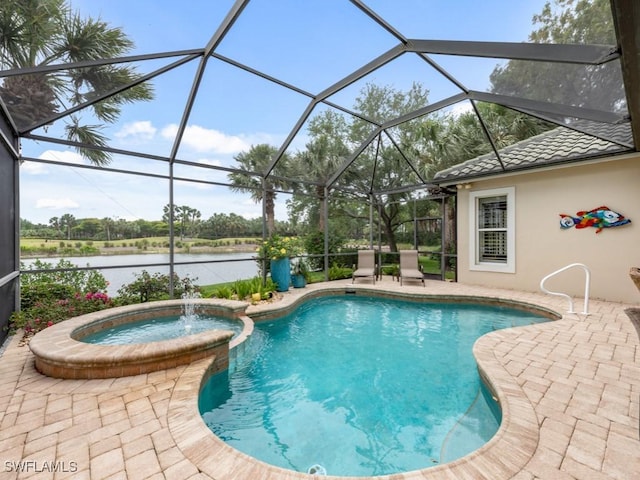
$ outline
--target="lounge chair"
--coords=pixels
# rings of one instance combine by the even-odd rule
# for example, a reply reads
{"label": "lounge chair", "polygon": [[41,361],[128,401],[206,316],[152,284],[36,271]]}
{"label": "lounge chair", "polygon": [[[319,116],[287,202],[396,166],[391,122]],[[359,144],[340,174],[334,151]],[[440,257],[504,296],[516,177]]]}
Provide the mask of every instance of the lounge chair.
{"label": "lounge chair", "polygon": [[358,250],[358,260],[357,269],[354,269],[352,276],[352,283],[355,283],[355,279],[361,277],[372,277],[373,283],[375,284],[377,273],[377,267],[375,259],[375,250]]}
{"label": "lounge chair", "polygon": [[424,275],[418,261],[418,250],[400,250],[400,265],[399,272],[400,282],[401,286],[404,279],[420,280],[424,287]]}

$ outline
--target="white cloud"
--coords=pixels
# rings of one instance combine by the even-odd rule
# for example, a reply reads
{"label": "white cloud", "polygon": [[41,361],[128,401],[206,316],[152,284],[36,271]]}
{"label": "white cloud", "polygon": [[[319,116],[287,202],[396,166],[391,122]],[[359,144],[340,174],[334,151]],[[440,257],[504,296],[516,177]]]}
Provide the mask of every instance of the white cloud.
{"label": "white cloud", "polygon": [[48,209],[52,210],[57,209],[76,209],[80,207],[78,203],[73,200],[69,198],[39,198],[36,203],[36,208],[41,209]]}
{"label": "white cloud", "polygon": [[[175,183],[176,187],[183,187],[188,190],[190,189],[199,190],[213,190],[213,186],[209,184],[204,183],[184,181],[180,180],[176,180]],[[209,179],[203,179],[204,180],[211,180]]]}
{"label": "white cloud", "polygon": [[157,131],[150,121],[139,121],[125,124],[115,135],[118,138],[124,139],[129,137],[138,140],[147,141],[153,139]]}
{"label": "white cloud", "polygon": [[465,101],[458,103],[451,107],[451,114],[456,118],[466,113],[473,111],[473,108],[470,102],[466,101]]}
{"label": "white cloud", "polygon": [[[47,150],[36,157],[40,159],[61,162],[72,164],[82,164],[86,163],[78,153],[67,150],[63,151],[51,150]],[[49,174],[51,170],[48,165],[35,162],[26,161],[21,164],[20,168],[22,172],[31,175],[40,175]]]}
{"label": "white cloud", "polygon": [[[232,154],[249,150],[251,145],[243,137],[232,135],[228,135],[217,130],[209,129],[196,125],[192,125],[186,127],[181,143],[197,152],[207,152],[221,154]],[[165,139],[174,140],[178,130],[177,124],[171,124],[161,130],[161,134]]]}
{"label": "white cloud", "polygon": [[48,150],[38,156],[38,158],[45,160],[50,160],[67,163],[76,164],[86,164],[81,155],[75,152],[67,150],[64,151]]}
{"label": "white cloud", "polygon": [[[227,172],[225,171],[215,169],[178,165],[174,171],[175,177],[190,178],[198,180],[224,183],[228,183]],[[216,159],[201,158],[195,160],[195,164],[218,167],[223,165],[223,161]],[[193,188],[208,189],[213,188],[209,185],[203,184],[199,184],[195,182],[182,182],[186,184],[193,186]]]}
{"label": "white cloud", "polygon": [[212,159],[202,158],[197,160],[197,163],[201,163],[206,165],[215,166],[221,166],[222,162],[221,161],[217,159]]}
{"label": "white cloud", "polygon": [[43,175],[49,173],[48,165],[34,162],[25,161],[20,166],[20,171],[30,175]]}

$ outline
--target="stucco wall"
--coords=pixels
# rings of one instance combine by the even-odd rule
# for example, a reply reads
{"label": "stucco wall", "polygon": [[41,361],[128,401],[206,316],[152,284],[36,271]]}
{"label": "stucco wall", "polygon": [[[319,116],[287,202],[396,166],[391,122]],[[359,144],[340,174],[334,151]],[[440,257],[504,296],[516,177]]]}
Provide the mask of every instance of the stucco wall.
{"label": "stucco wall", "polygon": [[[640,156],[588,165],[574,166],[472,182],[469,189],[458,189],[458,253],[459,259],[458,282],[530,291],[539,291],[540,280],[553,271],[575,262],[584,263],[591,270],[591,297],[636,304],[640,303],[640,294],[628,276],[630,267],[640,265]],[[469,192],[509,186],[515,186],[516,220],[516,273],[477,272],[469,270]],[[632,220],[631,224],[605,229],[596,235],[596,228],[560,229],[560,212],[572,215],[581,210],[590,210],[605,205]],[[584,293],[584,273],[578,269],[572,269],[557,276],[546,283],[547,288],[582,297]],[[576,311],[582,311],[582,301],[576,301]]]}

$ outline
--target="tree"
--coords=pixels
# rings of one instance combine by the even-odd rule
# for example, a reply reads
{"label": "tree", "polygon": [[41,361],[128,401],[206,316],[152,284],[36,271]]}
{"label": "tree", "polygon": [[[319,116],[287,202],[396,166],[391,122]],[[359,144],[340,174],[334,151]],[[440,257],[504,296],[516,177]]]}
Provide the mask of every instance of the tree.
{"label": "tree", "polygon": [[49,225],[56,231],[59,236],[62,236],[62,226],[59,217],[53,217],[49,219]]}
{"label": "tree", "polygon": [[177,208],[178,218],[181,223],[181,236],[186,235],[190,237],[194,237],[197,236],[198,230],[198,225],[200,221],[201,217],[201,212],[194,208],[186,206],[182,206]]}
{"label": "tree", "polygon": [[[201,216],[201,212],[196,209],[185,205],[179,206],[174,205],[173,216],[174,223],[178,221],[180,233],[180,240],[184,240],[185,235],[192,236],[196,235]],[[163,207],[163,221],[167,223],[169,222],[170,205],[168,204]]]}
{"label": "tree", "polygon": [[108,217],[104,217],[101,221],[104,234],[107,241],[111,241],[111,235],[113,231],[114,221],[112,218]]}
{"label": "tree", "polygon": [[101,229],[102,225],[101,221],[95,218],[85,218],[79,220],[75,228],[77,233],[77,238],[94,238]]}
{"label": "tree", "polygon": [[[491,83],[491,91],[495,93],[536,99],[555,103],[593,108],[609,111],[621,111],[626,105],[620,68],[613,62],[592,66],[537,62],[516,61],[512,60],[502,67],[496,67],[490,77]],[[538,27],[529,36],[529,41],[537,43],[560,43],[617,45],[609,0],[554,0],[555,8],[547,1],[541,13],[533,17],[533,24]]]}
{"label": "tree", "polygon": [[[380,221],[391,250],[396,251],[395,229],[407,219],[402,217],[402,208],[398,202],[409,195],[380,193],[404,186],[407,178],[402,174],[408,172],[415,175],[406,159],[414,161],[423,148],[421,120],[405,123],[393,128],[393,142],[384,133],[379,144],[368,147],[343,171],[335,185],[348,188],[354,192],[351,198],[332,196],[331,208],[337,214],[330,216],[350,218],[352,226],[369,221],[369,210],[362,206],[374,195],[373,201],[380,212]],[[320,182],[319,187],[314,187],[316,199],[322,200],[325,184],[350,157],[353,151],[364,142],[374,128],[372,123],[355,117],[348,120],[343,116],[332,111],[326,111],[310,120],[308,131],[310,139],[305,150],[297,155],[302,162],[298,173],[309,182]],[[361,90],[353,109],[363,116],[380,124],[425,106],[428,102],[428,92],[419,84],[415,83],[408,91],[399,91],[392,87],[368,84]],[[325,226],[321,223],[322,215],[318,213],[319,202],[306,200],[295,194],[290,210],[300,217],[306,216],[307,220],[317,220],[320,230]],[[405,152],[405,157],[400,153],[399,148]]]}
{"label": "tree", "polygon": [[324,216],[320,210],[325,194],[325,186],[330,178],[349,156],[349,148],[346,142],[349,134],[348,125],[344,117],[331,110],[327,110],[309,121],[308,131],[311,141],[306,144],[306,149],[298,154],[296,160],[297,171],[295,175],[310,182],[319,182],[315,185],[303,184],[298,189],[298,194],[294,194],[293,209],[306,210],[309,221],[316,223],[318,231],[324,231]]}
{"label": "tree", "polygon": [[228,175],[232,191],[249,193],[253,202],[258,203],[264,200],[267,231],[269,235],[275,233],[275,202],[277,195],[274,190],[291,188],[291,183],[276,176],[285,177],[290,159],[286,154],[282,156],[271,175],[267,176],[263,181],[259,175],[266,170],[277,153],[276,148],[267,144],[260,144],[251,147],[248,152],[242,152],[235,156],[234,160],[239,164],[240,169],[252,173],[233,172]]}
{"label": "tree", "polygon": [[60,228],[66,229],[67,235],[67,240],[71,240],[71,232],[72,228],[76,225],[76,218],[71,214],[68,213],[61,216],[59,222]]}
{"label": "tree", "polygon": [[[378,143],[363,151],[350,168],[345,179],[360,192],[370,192],[379,214],[380,225],[385,235],[391,251],[397,251],[395,232],[399,226],[407,220],[402,203],[409,198],[409,193],[384,193],[406,186],[408,175],[413,175],[417,184],[419,180],[406,160],[415,163],[424,145],[422,134],[422,119],[401,123],[389,133],[393,141],[381,135]],[[414,83],[408,91],[400,91],[388,86],[382,87],[371,84],[366,85],[356,100],[355,109],[364,116],[380,123],[412,112],[428,104],[428,91],[420,84]],[[356,118],[350,126],[350,140],[358,144],[370,133],[371,127],[367,122]]]}
{"label": "tree", "polygon": [[[422,134],[426,144],[419,154],[417,163],[425,179],[432,179],[437,172],[468,160],[491,152],[492,148],[487,136],[478,119],[475,112],[469,111],[457,116],[449,114],[425,120],[422,124]],[[477,102],[476,107],[496,147],[500,149],[531,137],[558,126],[527,115],[523,114],[497,104]]]}
{"label": "tree", "polygon": [[[84,18],[69,8],[65,0],[4,0],[0,9],[0,69],[18,69],[56,64],[119,57],[133,49],[133,43],[121,29],[111,27],[105,22],[91,18]],[[0,86],[0,93],[19,129],[26,130],[72,106],[80,105],[91,101],[112,90],[126,85],[140,77],[130,65],[109,65],[60,70],[49,73],[38,73],[5,77]],[[152,98],[152,88],[147,84],[140,84],[91,105],[91,112],[101,124],[117,122],[123,104]],[[69,118],[65,128],[67,139],[95,146],[105,146],[107,140],[102,131],[104,126],[83,124],[78,112]],[[79,147],[79,153],[96,165],[107,165],[110,161],[110,155],[103,151]]]}
{"label": "tree", "polygon": [[262,229],[261,219],[257,219],[248,220],[241,216],[234,213],[224,214],[226,213],[215,213],[208,219],[202,222],[201,229],[201,233],[203,237],[212,239],[228,237],[253,236],[257,236],[261,235]]}

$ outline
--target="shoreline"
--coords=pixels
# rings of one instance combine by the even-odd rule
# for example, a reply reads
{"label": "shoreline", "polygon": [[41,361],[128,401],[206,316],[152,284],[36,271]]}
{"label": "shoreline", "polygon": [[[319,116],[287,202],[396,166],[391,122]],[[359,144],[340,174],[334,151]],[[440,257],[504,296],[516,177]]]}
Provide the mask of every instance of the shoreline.
{"label": "shoreline", "polygon": [[[171,249],[167,248],[142,249],[127,247],[108,247],[110,248],[99,247],[97,252],[84,253],[80,251],[75,252],[57,253],[46,252],[23,254],[20,255],[20,260],[25,260],[43,258],[89,257],[96,256],[120,256],[133,255],[156,254],[169,254]],[[236,253],[256,253],[257,245],[230,245],[222,247],[209,247],[203,246],[187,248],[178,248],[174,249],[174,254],[213,254]]]}

